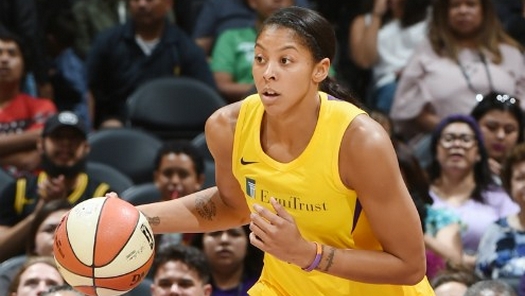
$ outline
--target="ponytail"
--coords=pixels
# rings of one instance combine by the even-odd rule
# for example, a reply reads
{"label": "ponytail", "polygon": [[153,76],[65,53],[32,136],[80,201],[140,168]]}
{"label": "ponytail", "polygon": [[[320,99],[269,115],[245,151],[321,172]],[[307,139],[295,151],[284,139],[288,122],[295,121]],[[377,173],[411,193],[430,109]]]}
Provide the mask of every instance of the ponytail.
{"label": "ponytail", "polygon": [[353,104],[362,109],[365,108],[364,104],[347,88],[338,83],[333,77],[327,76],[326,79],[321,82],[320,86],[320,90],[335,97],[349,102]]}

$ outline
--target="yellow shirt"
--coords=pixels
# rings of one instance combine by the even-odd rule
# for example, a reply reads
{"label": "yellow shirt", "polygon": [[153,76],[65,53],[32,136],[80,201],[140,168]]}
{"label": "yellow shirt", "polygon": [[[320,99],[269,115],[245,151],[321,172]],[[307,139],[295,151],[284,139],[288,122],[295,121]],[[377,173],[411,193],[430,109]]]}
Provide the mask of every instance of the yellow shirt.
{"label": "yellow shirt", "polygon": [[[350,103],[329,97],[320,91],[321,102],[318,122],[313,135],[305,150],[295,159],[288,163],[279,163],[264,153],[260,144],[260,125],[264,112],[264,108],[257,94],[246,98],[242,104],[235,131],[232,165],[234,174],[244,192],[250,209],[255,202],[273,210],[269,202],[269,197],[274,197],[294,218],[304,238],[338,248],[382,250],[381,246],[374,237],[363,212],[355,209],[358,205],[356,192],[347,188],[341,181],[338,167],[339,150],[343,135],[352,120],[365,112]],[[250,295],[424,295],[434,295],[426,279],[416,286],[374,285],[352,281],[317,271],[305,272],[298,266],[284,262],[265,253],[264,266],[260,279],[250,290]]]}

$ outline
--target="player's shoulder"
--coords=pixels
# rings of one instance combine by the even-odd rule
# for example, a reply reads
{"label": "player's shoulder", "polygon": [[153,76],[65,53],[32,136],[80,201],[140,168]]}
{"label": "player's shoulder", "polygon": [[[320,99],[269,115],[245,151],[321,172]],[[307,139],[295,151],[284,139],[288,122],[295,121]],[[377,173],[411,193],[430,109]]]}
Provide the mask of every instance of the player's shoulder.
{"label": "player's shoulder", "polygon": [[363,113],[356,116],[351,122],[346,130],[343,145],[348,145],[352,150],[357,149],[363,151],[362,149],[369,149],[378,148],[391,143],[391,140],[388,134],[380,124],[365,113]]}
{"label": "player's shoulder", "polygon": [[233,134],[235,127],[240,112],[242,101],[229,104],[218,109],[206,120],[205,130],[208,138],[211,136],[218,136],[223,135],[226,133]]}

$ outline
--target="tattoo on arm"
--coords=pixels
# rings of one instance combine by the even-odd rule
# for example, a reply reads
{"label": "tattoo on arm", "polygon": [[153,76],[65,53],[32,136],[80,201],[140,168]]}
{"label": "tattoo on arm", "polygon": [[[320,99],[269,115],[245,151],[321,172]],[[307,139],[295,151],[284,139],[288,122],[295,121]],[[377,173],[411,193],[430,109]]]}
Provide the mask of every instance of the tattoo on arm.
{"label": "tattoo on arm", "polygon": [[157,215],[156,217],[147,217],[147,219],[150,225],[159,225],[160,223],[160,219]]}
{"label": "tattoo on arm", "polygon": [[326,251],[326,256],[324,259],[325,263],[325,267],[322,270],[326,272],[329,271],[333,263],[333,261],[335,254],[335,248],[326,246],[328,247],[325,248],[323,245],[323,252],[325,255],[325,249]]}
{"label": "tattoo on arm", "polygon": [[207,220],[212,221],[213,219],[216,215],[216,207],[215,203],[211,200],[211,196],[197,196],[195,200],[195,203],[196,209],[199,215],[203,218]]}

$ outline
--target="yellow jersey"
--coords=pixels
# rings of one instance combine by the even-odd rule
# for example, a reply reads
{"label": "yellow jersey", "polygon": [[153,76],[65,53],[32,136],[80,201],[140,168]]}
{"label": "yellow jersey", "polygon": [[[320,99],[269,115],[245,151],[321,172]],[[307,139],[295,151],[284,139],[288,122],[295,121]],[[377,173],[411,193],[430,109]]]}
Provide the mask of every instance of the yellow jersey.
{"label": "yellow jersey", "polygon": [[[256,203],[273,210],[269,202],[270,197],[274,197],[294,218],[301,233],[305,239],[343,249],[363,249],[382,250],[381,246],[374,236],[365,215],[361,210],[355,191],[348,189],[340,179],[339,168],[339,151],[343,136],[348,126],[355,117],[366,113],[354,105],[319,92],[321,100],[318,121],[311,139],[304,151],[293,161],[286,163],[278,162],[267,155],[260,146],[261,123],[264,112],[264,108],[257,94],[247,97],[242,104],[235,129],[232,164],[234,174],[244,192],[249,207]],[[269,254],[265,254],[263,271],[259,280],[249,291],[251,296],[318,295],[435,295],[426,279],[414,286],[386,285],[369,284],[352,281],[315,270],[311,272],[304,271],[298,266],[281,261]]]}

